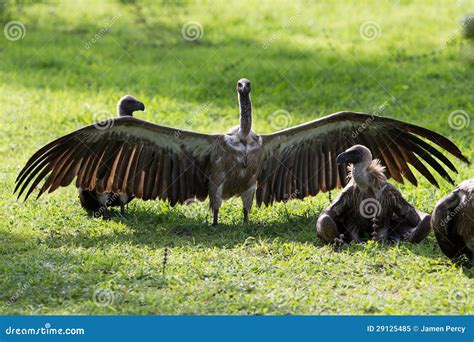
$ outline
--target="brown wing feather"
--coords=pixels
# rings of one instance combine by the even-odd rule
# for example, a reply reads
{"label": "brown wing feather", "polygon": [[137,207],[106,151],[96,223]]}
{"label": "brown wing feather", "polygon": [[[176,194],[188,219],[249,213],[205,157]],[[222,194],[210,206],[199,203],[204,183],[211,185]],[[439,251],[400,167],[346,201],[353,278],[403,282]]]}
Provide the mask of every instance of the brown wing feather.
{"label": "brown wing feather", "polygon": [[127,189],[132,193],[136,193],[138,198],[143,198],[145,192],[144,185],[141,184],[141,180],[142,174],[146,168],[150,161],[149,159],[149,155],[151,151],[146,145],[141,147],[139,155],[137,155],[136,164],[133,170],[133,172],[130,176],[129,181],[130,187]]}
{"label": "brown wing feather", "polygon": [[301,169],[302,167],[302,196],[305,197],[309,195],[309,179],[308,175],[309,175],[308,171],[309,163],[308,161],[309,157],[309,148],[307,145],[304,149],[303,153],[302,164]]}
{"label": "brown wing feather", "polygon": [[400,145],[400,147],[396,144],[389,144],[388,148],[396,163],[402,177],[406,177],[412,184],[416,185],[417,183],[415,176],[414,176],[409,167],[401,151],[402,147]]}
{"label": "brown wing feather", "polygon": [[158,161],[157,164],[157,168],[156,172],[155,177],[152,193],[150,198],[156,198],[160,196],[161,194],[161,186],[163,182],[161,181],[163,178],[163,168],[165,155],[163,153],[159,153],[159,157],[157,157]]}
{"label": "brown wing feather", "polygon": [[304,158],[304,150],[305,148],[304,145],[300,153],[298,153],[298,162],[295,163],[295,182],[296,188],[294,193],[296,198],[303,198],[303,180]]}
{"label": "brown wing feather", "polygon": [[[132,153],[132,147],[129,143],[124,143],[123,146],[122,152],[120,156],[117,160],[117,165],[114,180],[110,189],[110,191],[114,193],[118,193],[121,189],[124,182],[125,175],[130,161],[130,157]],[[92,189],[90,186],[89,188],[91,191]],[[93,175],[89,175],[90,178]]]}
{"label": "brown wing feather", "polygon": [[327,192],[326,181],[326,172],[327,162],[324,148],[321,144],[318,149],[319,161],[319,186],[322,192]]}
{"label": "brown wing feather", "polygon": [[144,156],[143,168],[141,171],[141,176],[143,179],[142,188],[143,186],[143,192],[142,199],[146,200],[150,199],[148,192],[151,191],[152,187],[148,189],[148,185],[150,181],[150,179],[154,179],[154,178],[150,173],[150,169],[152,168],[154,151],[151,149],[147,147],[145,147]]}
{"label": "brown wing feather", "polygon": [[404,183],[403,178],[397,165],[390,151],[389,147],[392,143],[391,138],[386,136],[383,132],[379,132],[376,137],[369,137],[369,141],[371,141],[371,146],[376,146],[383,158],[381,159],[384,161],[390,176],[394,178],[397,182]]}

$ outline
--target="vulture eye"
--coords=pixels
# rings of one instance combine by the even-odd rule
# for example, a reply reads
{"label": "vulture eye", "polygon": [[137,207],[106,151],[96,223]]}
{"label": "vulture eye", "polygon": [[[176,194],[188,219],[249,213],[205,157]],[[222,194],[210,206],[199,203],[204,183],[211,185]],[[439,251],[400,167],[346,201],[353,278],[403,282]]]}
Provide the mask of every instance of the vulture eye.
{"label": "vulture eye", "polygon": [[238,86],[240,89],[242,86],[242,85],[239,81]]}

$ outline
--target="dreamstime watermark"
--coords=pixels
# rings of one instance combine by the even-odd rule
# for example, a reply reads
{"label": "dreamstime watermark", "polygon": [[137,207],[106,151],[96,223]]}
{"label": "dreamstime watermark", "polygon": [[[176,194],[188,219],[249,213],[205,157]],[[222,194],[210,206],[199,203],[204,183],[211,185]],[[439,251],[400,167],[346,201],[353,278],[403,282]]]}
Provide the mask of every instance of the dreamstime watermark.
{"label": "dreamstime watermark", "polygon": [[468,291],[461,289],[454,289],[450,294],[449,296],[450,302],[460,303],[464,303],[469,300],[470,296],[469,297]]}
{"label": "dreamstime watermark", "polygon": [[99,288],[94,291],[94,292],[92,297],[93,301],[97,306],[102,307],[113,305],[115,301],[115,294],[112,290],[104,288]]}
{"label": "dreamstime watermark", "polygon": [[18,21],[11,21],[4,25],[4,35],[7,40],[13,41],[17,41],[24,38],[26,34],[26,28],[24,24],[22,22]]}
{"label": "dreamstime watermark", "polygon": [[362,201],[359,206],[359,212],[361,216],[367,219],[371,219],[375,218],[380,214],[382,210],[381,203],[377,200],[373,198],[369,198],[362,200]]}
{"label": "dreamstime watermark", "polygon": [[200,40],[203,37],[204,31],[203,27],[199,22],[195,21],[188,21],[182,25],[181,32],[181,34],[184,40],[192,42]]}
{"label": "dreamstime watermark", "polygon": [[438,51],[444,50],[444,49],[460,36],[462,35],[466,28],[474,22],[474,16],[469,16],[462,22],[460,27],[456,30],[450,33],[450,34],[447,39],[443,42],[437,50]]}
{"label": "dreamstime watermark", "polygon": [[377,39],[381,36],[382,32],[380,26],[377,22],[373,21],[365,21],[359,28],[359,33],[362,39],[366,41],[372,41]]}
{"label": "dreamstime watermark", "polygon": [[201,106],[196,110],[192,112],[193,114],[194,115],[202,113],[206,111],[211,107],[212,103],[211,101],[207,101],[206,103]]}
{"label": "dreamstime watermark", "polygon": [[[440,223],[441,227],[445,227],[459,212],[464,211],[463,209],[473,200],[474,200],[474,192],[469,192],[468,195],[463,198],[463,199],[453,210],[449,211],[448,215],[447,217],[442,219]],[[471,218],[469,214],[468,216]]]}
{"label": "dreamstime watermark", "polygon": [[32,284],[28,281],[25,282],[20,284],[20,285],[16,290],[14,294],[9,298],[7,302],[5,302],[3,306],[4,308],[10,306],[14,303],[30,288]]}
{"label": "dreamstime watermark", "polygon": [[298,197],[301,193],[297,188],[295,191],[289,194],[285,193],[283,197],[284,199],[284,201],[290,201],[298,198]]}
{"label": "dreamstime watermark", "polygon": [[292,118],[291,114],[287,111],[283,109],[279,109],[274,112],[270,115],[268,119],[270,124],[273,129],[277,130],[281,130],[287,128],[291,125],[292,119]]}
{"label": "dreamstime watermark", "polygon": [[470,124],[470,117],[468,113],[466,111],[462,110],[456,110],[452,112],[451,112],[448,117],[448,123],[449,127],[455,130],[461,130],[468,127]]}
{"label": "dreamstime watermark", "polygon": [[118,19],[123,15],[119,13],[114,16],[108,21],[107,22],[90,40],[84,43],[84,47],[85,49],[89,49],[97,42],[106,34],[108,33],[110,29],[118,20]]}
{"label": "dreamstime watermark", "polygon": [[107,209],[108,206],[113,205],[111,204],[120,198],[120,195],[116,193],[106,193],[107,199],[105,205],[101,205],[98,210],[94,212],[94,217],[97,218],[101,217]]}
{"label": "dreamstime watermark", "polygon": [[185,126],[181,129],[176,129],[174,133],[174,138],[179,138],[185,129],[186,130],[191,130],[196,120],[195,121],[195,116],[204,112],[208,110],[212,104],[212,102],[211,101],[207,101],[204,105],[200,106],[197,110],[193,111],[190,117],[185,120]]}
{"label": "dreamstime watermark", "polygon": [[107,110],[100,110],[93,113],[93,122],[94,122],[93,126],[97,129],[101,130],[105,130],[112,127],[114,122],[111,112]]}
{"label": "dreamstime watermark", "polygon": [[281,28],[279,29],[268,38],[262,45],[263,49],[267,49],[270,45],[279,39],[285,30],[287,30],[289,26],[293,24],[295,22],[296,18],[300,16],[300,14],[297,14],[293,16],[288,18],[284,18]]}
{"label": "dreamstime watermark", "polygon": [[370,126],[371,122],[375,119],[375,117],[381,114],[387,108],[389,104],[388,101],[386,101],[376,108],[376,109],[370,116],[370,117],[365,120],[363,124],[359,126],[352,132],[351,137],[355,140],[366,128]]}
{"label": "dreamstime watermark", "polygon": [[85,335],[85,328],[53,328],[50,323],[44,323],[44,327],[34,328],[19,328],[10,326],[5,329],[5,334],[8,335]]}

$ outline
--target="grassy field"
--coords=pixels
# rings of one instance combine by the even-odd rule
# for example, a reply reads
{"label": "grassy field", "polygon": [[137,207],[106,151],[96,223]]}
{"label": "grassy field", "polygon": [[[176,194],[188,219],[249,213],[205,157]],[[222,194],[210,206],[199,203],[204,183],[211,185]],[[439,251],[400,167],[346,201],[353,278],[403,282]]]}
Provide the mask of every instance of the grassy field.
{"label": "grassy field", "polygon": [[[421,245],[382,246],[375,243],[352,244],[337,252],[317,239],[314,224],[319,212],[329,204],[327,194],[270,208],[252,209],[249,225],[241,225],[241,200],[231,199],[221,208],[221,225],[209,228],[208,203],[171,207],[162,201],[132,201],[127,217],[106,222],[88,217],[79,206],[76,188],[64,188],[39,200],[17,201],[12,194],[15,177],[30,155],[45,143],[70,131],[115,114],[116,100],[130,92],[146,104],[147,112],[138,114],[141,118],[162,124],[204,132],[224,132],[239,122],[234,82],[245,76],[253,82],[254,129],[262,134],[342,110],[373,112],[383,108],[381,115],[401,119],[436,130],[454,140],[470,160],[474,160],[472,123],[453,128],[449,114],[460,109],[474,119],[474,66],[466,53],[471,47],[460,39],[458,18],[474,10],[473,1],[397,1],[349,3],[336,1],[314,4],[310,2],[239,1],[153,4],[129,1],[44,3],[37,1],[27,6],[3,5],[2,26],[15,20],[23,23],[18,41],[13,31],[0,35],[0,112],[2,124],[0,135],[0,314],[474,314],[472,272],[456,266],[442,254],[432,233]],[[423,211],[430,212],[438,199],[452,187],[440,178],[441,190],[423,180],[417,188],[408,184],[400,186],[405,197]],[[453,177],[457,182],[474,176],[473,168],[454,161],[460,172]],[[183,29],[198,22],[197,40]],[[279,110],[285,114],[282,120],[271,114]]]}

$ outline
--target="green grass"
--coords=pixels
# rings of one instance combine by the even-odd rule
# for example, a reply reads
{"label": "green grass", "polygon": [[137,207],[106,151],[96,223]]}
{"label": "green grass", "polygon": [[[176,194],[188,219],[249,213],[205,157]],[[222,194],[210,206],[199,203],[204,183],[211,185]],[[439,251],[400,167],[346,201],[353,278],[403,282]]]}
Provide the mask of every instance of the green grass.
{"label": "green grass", "polygon": [[[76,190],[70,186],[38,200],[16,201],[12,193],[15,177],[30,155],[42,145],[72,130],[113,115],[117,99],[129,92],[144,102],[149,110],[138,115],[145,120],[205,132],[224,132],[239,121],[234,82],[244,76],[252,81],[255,112],[254,129],[261,133],[274,131],[271,113],[282,108],[290,113],[291,126],[340,110],[373,111],[387,102],[383,115],[415,123],[443,133],[457,143],[469,159],[474,160],[472,125],[457,131],[448,125],[448,115],[455,110],[474,111],[474,66],[466,56],[467,43],[460,44],[459,17],[474,10],[474,3],[401,1],[355,3],[333,2],[314,4],[310,2],[213,2],[152,4],[148,2],[86,2],[40,3],[19,7],[7,4],[1,24],[17,19],[26,26],[26,36],[15,42],[0,36],[0,83],[2,128],[0,138],[0,314],[474,314],[472,272],[456,266],[442,254],[432,234],[420,245],[403,244],[387,247],[373,243],[353,244],[337,252],[317,239],[314,226],[316,217],[328,204],[327,194],[270,208],[252,209],[249,226],[241,225],[241,200],[228,200],[221,211],[222,225],[208,228],[208,203],[171,207],[162,201],[132,201],[127,217],[106,222],[87,217],[79,205]],[[438,199],[452,188],[440,178],[440,191],[422,180],[417,188],[409,184],[399,185],[405,197],[423,211],[430,212]],[[205,30],[199,42],[186,42],[181,35],[182,24],[188,21],[198,21]],[[375,21],[381,28],[380,38],[370,41],[363,40],[358,29],[367,21]],[[473,169],[455,160],[460,173],[454,176],[457,182],[474,176]],[[84,46],[110,22],[110,29],[88,48]]]}

